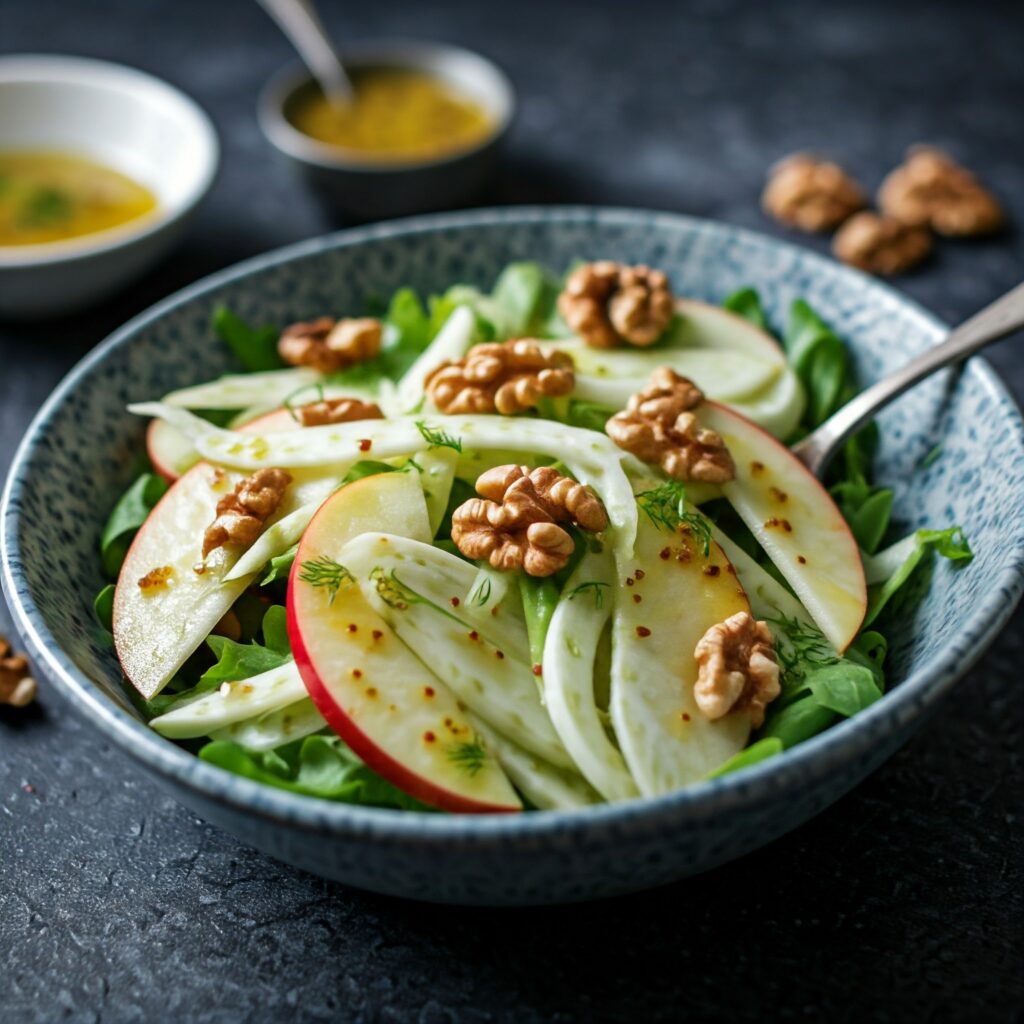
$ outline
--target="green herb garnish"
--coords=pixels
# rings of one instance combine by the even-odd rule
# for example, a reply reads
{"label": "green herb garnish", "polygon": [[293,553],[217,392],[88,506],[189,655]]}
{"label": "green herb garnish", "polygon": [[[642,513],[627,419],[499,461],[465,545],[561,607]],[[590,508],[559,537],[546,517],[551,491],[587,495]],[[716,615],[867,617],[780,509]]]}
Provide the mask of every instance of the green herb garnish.
{"label": "green herb garnish", "polygon": [[354,578],[348,569],[329,556],[325,555],[303,563],[299,575],[300,580],[318,588],[325,588],[328,593],[328,604],[332,604],[342,584],[354,582]]}
{"label": "green herb garnish", "polygon": [[683,529],[689,530],[695,537],[701,546],[703,554],[707,556],[710,550],[711,532],[707,521],[698,513],[691,512],[686,509],[686,495],[685,486],[677,481],[668,481],[658,487],[635,495],[638,505],[656,527],[673,532]]}
{"label": "green herb garnish", "polygon": [[567,594],[568,600],[572,600],[581,593],[591,593],[593,596],[595,607],[599,609],[603,606],[604,593],[603,589],[610,586],[607,582],[589,581],[579,585]]}
{"label": "green herb garnish", "polygon": [[423,421],[417,421],[415,425],[423,438],[428,442],[430,449],[445,447],[460,453],[462,452],[462,440],[439,429],[431,427]]}
{"label": "green herb garnish", "polygon": [[454,765],[471,777],[475,777],[486,765],[488,758],[487,750],[478,736],[474,735],[472,740],[453,743],[448,746],[447,751],[448,760]]}

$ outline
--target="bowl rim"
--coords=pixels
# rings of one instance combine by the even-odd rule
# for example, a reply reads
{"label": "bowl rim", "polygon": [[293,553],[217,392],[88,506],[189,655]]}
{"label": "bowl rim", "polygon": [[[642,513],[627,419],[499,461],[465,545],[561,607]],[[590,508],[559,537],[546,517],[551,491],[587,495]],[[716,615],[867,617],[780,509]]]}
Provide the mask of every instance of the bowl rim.
{"label": "bowl rim", "polygon": [[[835,272],[834,260],[754,231],[683,215],[624,208],[576,206],[523,206],[417,216],[333,233],[283,247],[214,273],[159,302],[123,325],[72,368],[34,417],[14,456],[0,507],[2,582],[17,629],[34,659],[78,711],[130,755],[201,802],[210,801],[266,821],[310,832],[381,842],[403,841],[437,849],[459,845],[490,846],[521,838],[553,840],[568,832],[596,833],[619,824],[653,830],[682,818],[700,821],[759,803],[765,786],[794,787],[830,774],[850,759],[869,753],[883,738],[918,717],[971,668],[1011,615],[1024,587],[1024,522],[1018,525],[1001,572],[971,614],[963,631],[874,705],[783,754],[722,777],[706,780],[669,794],[577,809],[514,815],[456,815],[428,814],[343,804],[274,789],[207,764],[153,731],[104,694],[68,657],[46,625],[22,575],[16,516],[11,512],[38,444],[50,418],[86,375],[116,349],[131,344],[137,332],[181,306],[260,271],[329,250],[358,246],[367,242],[454,229],[549,222],[669,226],[707,235],[724,233],[761,251],[797,254],[813,269]],[[1024,423],[1014,400],[989,364],[975,356],[967,367],[994,400],[1020,445],[1024,449]],[[939,337],[948,329],[937,318],[889,286],[850,268],[839,267],[878,297],[910,314],[926,332]]]}
{"label": "bowl rim", "polygon": [[490,131],[474,144],[430,159],[400,161],[368,157],[317,141],[299,130],[285,116],[284,107],[297,90],[312,81],[310,73],[300,64],[293,62],[282,68],[269,79],[260,91],[257,104],[257,117],[264,136],[280,152],[299,162],[325,170],[358,175],[396,175],[443,167],[474,156],[494,145],[508,132],[517,108],[516,92],[508,75],[496,62],[476,51],[450,43],[423,39],[385,38],[354,43],[338,48],[342,60],[356,67],[377,64],[416,68],[426,59],[432,57],[442,62],[451,60],[468,61],[476,65],[478,70],[491,77],[502,98]]}
{"label": "bowl rim", "polygon": [[[21,246],[0,246],[0,273],[6,270],[22,271],[40,267],[69,264],[106,254],[147,238],[188,216],[212,187],[220,164],[220,143],[212,121],[199,104],[176,86],[150,73],[124,64],[93,58],[59,54],[30,53],[0,56],[0,86],[18,83],[54,84],[69,87],[85,83],[95,83],[148,102],[172,103],[182,114],[189,130],[200,144],[203,164],[198,168],[191,191],[171,206],[160,202],[155,210],[116,226],[65,240]],[[35,148],[60,150],[57,142]]]}

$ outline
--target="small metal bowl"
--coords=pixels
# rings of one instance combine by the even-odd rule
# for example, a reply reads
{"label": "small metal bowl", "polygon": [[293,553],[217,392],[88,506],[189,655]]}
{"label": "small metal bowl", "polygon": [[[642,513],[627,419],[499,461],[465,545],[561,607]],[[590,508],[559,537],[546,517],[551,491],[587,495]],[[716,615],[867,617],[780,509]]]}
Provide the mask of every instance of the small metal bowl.
{"label": "small metal bowl", "polygon": [[258,112],[261,128],[271,143],[284,154],[331,207],[349,219],[363,221],[461,206],[478,198],[496,167],[499,146],[511,122],[516,103],[514,89],[504,72],[490,60],[463,48],[440,43],[409,41],[381,41],[356,45],[341,51],[342,59],[348,69],[386,68],[418,71],[429,74],[480,104],[492,118],[492,131],[479,143],[446,156],[418,162],[377,159],[319,142],[297,129],[287,115],[297,100],[314,85],[307,71],[293,66],[283,70],[268,82],[260,95]]}

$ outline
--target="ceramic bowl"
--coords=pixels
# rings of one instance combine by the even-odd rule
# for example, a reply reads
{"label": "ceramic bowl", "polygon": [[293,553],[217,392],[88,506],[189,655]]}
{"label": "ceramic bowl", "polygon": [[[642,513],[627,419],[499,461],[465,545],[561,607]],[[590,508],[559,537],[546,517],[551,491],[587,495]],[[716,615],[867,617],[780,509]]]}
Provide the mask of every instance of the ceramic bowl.
{"label": "ceramic bowl", "polygon": [[[81,714],[194,811],[271,855],[318,874],[382,893],[464,904],[530,904],[580,900],[645,888],[690,875],[749,852],[800,824],[847,792],[895,751],[974,662],[1008,618],[1021,591],[1024,556],[1024,440],[1018,409],[986,362],[974,358],[962,374],[933,377],[883,414],[878,475],[896,489],[895,516],[900,528],[963,523],[977,555],[960,571],[938,563],[927,596],[891,630],[890,693],[864,712],[771,761],[667,796],[580,811],[488,816],[414,814],[334,804],[261,786],[204,763],[151,731],[136,718],[122,692],[117,662],[92,618],[91,601],[102,581],[95,545],[111,500],[130,481],[132,457],[142,446],[143,424],[125,412],[125,404],[210,378],[231,368],[228,353],[210,335],[209,316],[223,302],[253,321],[277,323],[359,309],[366,294],[385,295],[404,284],[428,294],[462,280],[487,286],[511,260],[540,258],[557,268],[579,258],[609,257],[666,268],[678,293],[716,302],[741,285],[756,285],[776,323],[796,297],[805,297],[849,340],[862,380],[871,382],[943,336],[944,326],[886,286],[809,252],[734,228],[670,215],[577,208],[519,208],[416,219],[336,234],[252,260],[190,287],[127,324],[73,370],[38,414],[13,463],[3,509],[3,583],[20,632],[38,668]],[[941,443],[942,457],[923,466],[923,456]]]}
{"label": "ceramic bowl", "polygon": [[116,290],[154,264],[178,239],[194,209],[212,183],[218,163],[219,146],[211,122],[195,103],[167,83],[129,67],[89,59],[33,55],[0,58],[0,149],[54,150],[85,156],[122,172],[151,189],[159,199],[156,212],[117,227],[61,242],[40,245],[0,247],[0,315],[27,318],[52,316],[78,309]]}
{"label": "ceramic bowl", "polygon": [[478,103],[492,116],[492,131],[472,148],[427,161],[411,163],[369,159],[357,153],[348,154],[309,137],[294,127],[288,116],[290,107],[312,84],[308,72],[298,67],[287,68],[270,81],[261,94],[258,110],[261,127],[269,140],[329,205],[351,220],[362,221],[462,206],[477,199],[495,170],[500,144],[512,120],[515,107],[515,92],[503,71],[487,58],[462,48],[440,43],[396,40],[357,44],[339,51],[348,69],[391,68],[420,71],[437,78]]}

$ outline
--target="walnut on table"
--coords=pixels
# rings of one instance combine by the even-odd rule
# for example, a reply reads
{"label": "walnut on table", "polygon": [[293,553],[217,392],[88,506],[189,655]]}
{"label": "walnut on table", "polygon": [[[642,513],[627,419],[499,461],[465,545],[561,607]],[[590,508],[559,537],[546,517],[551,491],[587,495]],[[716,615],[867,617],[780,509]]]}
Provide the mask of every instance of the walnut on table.
{"label": "walnut on table", "polygon": [[674,312],[674,301],[666,274],[643,265],[628,266],[611,261],[599,261],[580,266],[570,274],[558,299],[558,309],[566,323],[588,345],[598,348],[611,348],[625,343],[641,347],[653,345],[668,327]]}
{"label": "walnut on table", "polygon": [[0,704],[20,708],[26,706],[34,700],[37,690],[36,680],[31,676],[27,658],[23,655],[14,653],[6,637],[0,636]]}
{"label": "walnut on table", "polygon": [[204,559],[215,549],[226,545],[250,546],[263,530],[266,520],[277,508],[292,477],[287,471],[279,468],[266,468],[258,470],[238,483],[234,490],[220,499],[216,506],[216,517],[204,533],[202,553]]}
{"label": "walnut on table", "polygon": [[329,317],[321,317],[314,320],[290,324],[282,333],[278,343],[278,351],[283,360],[292,365],[309,367],[325,374],[337,372],[377,356],[380,351],[383,333],[382,321],[372,318],[351,318],[339,320]]}
{"label": "walnut on table", "polygon": [[708,629],[696,646],[694,653],[699,669],[694,695],[698,707],[707,718],[714,720],[736,710],[749,709],[752,727],[757,728],[764,722],[766,706],[780,694],[779,672],[771,633],[765,621],[757,621],[747,611],[741,611]]}
{"label": "walnut on table", "polygon": [[683,481],[726,482],[735,477],[735,465],[722,438],[715,431],[702,427],[692,411],[704,401],[704,395],[695,384],[666,367],[659,367],[651,376],[648,387],[630,397],[626,408],[608,420],[605,428],[608,435],[619,446],[643,461],[660,466],[670,477]]}
{"label": "walnut on table", "polygon": [[376,403],[350,398],[334,398],[309,403],[293,408],[293,414],[302,427],[326,425],[370,419],[384,419],[384,414]]}
{"label": "walnut on table", "polygon": [[506,572],[522,568],[531,576],[540,577],[552,575],[566,565],[575,548],[572,537],[560,524],[574,523],[583,530],[599,532],[608,526],[608,517],[601,500],[585,487],[551,467],[541,467],[531,470],[526,466],[506,465],[493,468],[478,477],[476,488],[481,497],[467,500],[454,512],[452,520],[452,539],[463,554],[472,559],[485,559],[495,568]]}
{"label": "walnut on table", "polygon": [[855,212],[865,206],[865,196],[854,180],[838,165],[801,152],[786,158],[772,168],[762,196],[762,206],[766,213],[781,222],[807,232],[821,232],[836,228]]}
{"label": "walnut on table", "polygon": [[904,163],[892,171],[884,180],[879,190],[878,201],[883,212],[908,224],[931,228],[940,234],[950,236],[972,236],[992,233],[1004,224],[1004,213],[996,199],[973,174],[941,150],[926,146],[916,146],[909,150]]}
{"label": "walnut on table", "polygon": [[570,394],[575,382],[572,358],[567,354],[529,339],[513,339],[499,343],[487,343],[474,346],[463,359],[442,364],[426,376],[425,388],[435,406],[442,412],[450,415],[497,412],[503,415],[510,415],[536,406],[542,397],[558,397]]}
{"label": "walnut on table", "polygon": [[864,211],[855,215],[843,225],[833,240],[833,251],[836,257],[846,263],[871,273],[889,276],[906,272],[924,260],[932,250],[932,237],[927,229],[906,223],[894,217]]}

